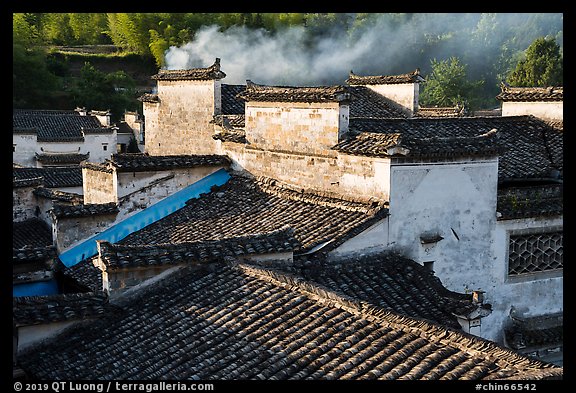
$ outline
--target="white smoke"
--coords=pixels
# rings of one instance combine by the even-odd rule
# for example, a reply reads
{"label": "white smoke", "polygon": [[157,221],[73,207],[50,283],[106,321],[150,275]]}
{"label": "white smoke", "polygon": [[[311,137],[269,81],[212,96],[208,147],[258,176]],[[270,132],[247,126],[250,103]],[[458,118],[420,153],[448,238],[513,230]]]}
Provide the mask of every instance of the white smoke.
{"label": "white smoke", "polygon": [[[343,84],[351,70],[360,75],[391,75],[411,72],[419,67],[424,73],[430,70],[430,60],[434,58],[440,60],[453,56],[466,57],[464,60],[481,67],[483,62],[493,62],[505,40],[511,38],[503,36],[507,25],[514,26],[524,23],[537,14],[499,14],[495,20],[491,14],[416,14],[402,23],[393,24],[382,14],[361,29],[335,29],[319,38],[311,38],[303,26],[287,28],[274,34],[258,29],[235,26],[223,31],[217,26],[205,26],[197,31],[193,41],[179,47],[172,46],[165,53],[166,69],[185,69],[211,66],[216,58],[221,58],[221,68],[227,75],[223,82],[230,84],[244,84],[248,78],[256,83],[272,85],[304,85]],[[528,43],[544,31],[544,26],[540,32],[533,31],[534,37],[513,37],[514,40],[523,39]],[[446,38],[441,45],[430,45],[437,39]],[[549,14],[551,19],[557,18],[558,14]],[[479,41],[481,34],[490,34]],[[559,14],[560,22],[563,14]]]}
{"label": "white smoke", "polygon": [[367,35],[353,46],[349,46],[345,36],[341,34],[320,40],[310,47],[303,27],[294,27],[287,29],[280,34],[272,35],[261,29],[254,30],[243,27],[233,27],[221,32],[216,25],[202,28],[197,32],[194,40],[180,47],[171,46],[165,55],[166,69],[185,69],[210,66],[216,58],[221,58],[221,68],[227,74],[225,81],[230,84],[244,84],[247,78],[257,83],[283,85],[309,85],[343,83],[356,59],[367,58],[374,47],[376,37]]}

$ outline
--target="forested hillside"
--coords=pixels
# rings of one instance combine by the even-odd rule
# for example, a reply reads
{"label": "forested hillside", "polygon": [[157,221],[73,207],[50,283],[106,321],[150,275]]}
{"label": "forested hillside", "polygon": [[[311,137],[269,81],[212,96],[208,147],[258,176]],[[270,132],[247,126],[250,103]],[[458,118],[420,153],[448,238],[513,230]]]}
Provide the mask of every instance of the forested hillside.
{"label": "forested hillside", "polygon": [[[138,105],[135,97],[148,87],[149,77],[160,68],[208,67],[218,56],[227,75],[224,83],[244,83],[247,78],[263,84],[290,85],[342,84],[350,71],[365,75],[406,73],[418,69],[431,83],[423,85],[422,103],[428,105],[451,105],[462,102],[473,108],[490,108],[497,105],[495,98],[502,80],[517,85],[536,83],[562,85],[563,14],[549,13],[492,14],[488,13],[446,14],[402,13],[57,13],[13,14],[13,107],[38,108],[87,106],[95,109],[136,110]],[[440,89],[438,80],[451,89]],[[546,76],[533,78],[535,72]]]}

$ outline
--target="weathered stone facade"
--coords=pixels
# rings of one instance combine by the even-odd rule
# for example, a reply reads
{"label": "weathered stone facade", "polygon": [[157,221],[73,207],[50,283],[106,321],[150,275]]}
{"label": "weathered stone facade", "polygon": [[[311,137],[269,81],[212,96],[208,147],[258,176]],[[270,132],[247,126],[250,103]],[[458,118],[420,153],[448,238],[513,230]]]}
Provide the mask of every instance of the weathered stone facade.
{"label": "weathered stone facade", "polygon": [[158,80],[157,100],[150,102],[144,101],[144,109],[146,120],[146,138],[145,151],[152,155],[197,154],[213,154],[215,150],[215,142],[212,138],[214,127],[211,123],[213,116],[219,114],[221,109],[220,86],[221,81],[212,79],[206,80],[177,80]]}

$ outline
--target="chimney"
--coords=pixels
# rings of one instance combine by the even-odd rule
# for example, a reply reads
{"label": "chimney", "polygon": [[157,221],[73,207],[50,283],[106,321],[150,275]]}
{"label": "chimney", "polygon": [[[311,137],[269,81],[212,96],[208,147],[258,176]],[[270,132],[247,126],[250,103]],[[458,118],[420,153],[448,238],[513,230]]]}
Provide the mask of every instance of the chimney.
{"label": "chimney", "polygon": [[472,300],[473,304],[479,305],[483,304],[484,300],[484,295],[485,291],[478,290],[474,290],[473,292],[472,290]]}

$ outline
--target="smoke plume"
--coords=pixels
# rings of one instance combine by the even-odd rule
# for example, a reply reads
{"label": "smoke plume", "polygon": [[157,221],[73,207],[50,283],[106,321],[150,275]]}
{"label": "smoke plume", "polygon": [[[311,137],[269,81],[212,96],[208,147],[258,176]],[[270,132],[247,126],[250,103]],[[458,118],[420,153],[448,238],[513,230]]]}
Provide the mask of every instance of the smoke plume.
{"label": "smoke plume", "polygon": [[[532,40],[539,36],[562,31],[562,14],[413,14],[400,22],[391,20],[390,14],[378,14],[360,27],[350,26],[323,32],[319,35],[313,36],[302,26],[286,28],[273,34],[264,30],[235,26],[223,31],[216,26],[206,26],[197,31],[193,41],[179,47],[171,46],[165,55],[166,69],[184,69],[210,66],[218,56],[221,60],[221,68],[227,75],[223,82],[230,84],[244,84],[247,79],[263,84],[308,86],[344,83],[351,70],[360,75],[391,75],[411,72],[418,68],[424,73],[429,72],[431,59],[443,60],[451,56],[456,56],[469,65],[472,72],[478,75],[486,75],[485,69],[494,66],[504,44],[512,42],[518,46],[516,52],[525,50]],[[517,37],[523,26],[523,35]]]}

